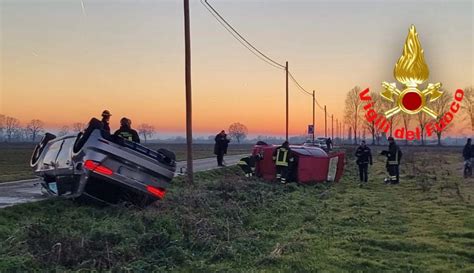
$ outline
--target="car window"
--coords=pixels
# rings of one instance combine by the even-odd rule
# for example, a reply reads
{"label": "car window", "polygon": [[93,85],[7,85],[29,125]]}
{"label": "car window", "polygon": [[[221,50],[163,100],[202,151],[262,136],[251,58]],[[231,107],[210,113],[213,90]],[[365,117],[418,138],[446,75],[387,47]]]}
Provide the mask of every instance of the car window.
{"label": "car window", "polygon": [[57,167],[68,167],[71,161],[71,153],[75,140],[75,138],[68,138],[66,139],[65,139],[61,147],[61,149],[58,155],[56,160],[57,164]]}
{"label": "car window", "polygon": [[45,164],[52,165],[50,164],[56,162],[56,158],[63,142],[62,139],[61,141],[57,141],[51,144],[48,149],[43,160],[43,163]]}

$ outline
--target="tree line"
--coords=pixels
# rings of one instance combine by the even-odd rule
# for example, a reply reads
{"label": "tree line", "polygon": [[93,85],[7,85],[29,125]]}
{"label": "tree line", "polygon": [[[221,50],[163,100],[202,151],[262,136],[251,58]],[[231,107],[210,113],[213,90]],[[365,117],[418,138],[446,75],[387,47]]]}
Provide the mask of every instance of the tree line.
{"label": "tree line", "polygon": [[[45,124],[42,120],[34,119],[23,125],[18,118],[0,114],[0,142],[35,142],[39,141],[45,132]],[[87,123],[76,122],[69,125],[65,125],[60,128],[56,136],[62,136],[70,134],[76,134],[82,131],[87,127]],[[145,142],[155,134],[156,132],[155,128],[149,124],[143,123],[138,126],[137,130]]]}
{"label": "tree line", "polygon": [[[38,142],[46,131],[45,124],[42,120],[34,119],[23,125],[18,118],[0,114],[0,142]],[[230,125],[228,129],[229,135],[239,143],[247,137],[248,133],[247,127],[243,124],[237,122]],[[65,125],[61,127],[57,133],[58,138],[69,134],[76,134],[82,131],[87,127],[87,123],[76,122],[69,125]],[[144,123],[135,128],[145,143],[156,133],[156,129],[151,124]],[[209,139],[214,139],[214,136],[209,136]]]}
{"label": "tree line", "polygon": [[[396,128],[404,128],[405,132],[411,128],[416,127],[420,128],[421,134],[420,144],[425,145],[427,140],[426,127],[428,123],[433,121],[432,118],[423,112],[413,115],[411,115],[401,112],[387,119],[390,126],[390,130],[388,136],[380,129],[376,126],[375,121],[369,122],[364,116],[366,112],[363,107],[367,104],[360,99],[359,95],[362,90],[358,85],[347,92],[345,101],[344,118],[344,122],[347,127],[347,136],[349,140],[356,144],[362,139],[366,139],[371,138],[372,144],[380,144],[381,140],[389,136],[392,136]],[[464,89],[464,97],[461,106],[462,112],[455,118],[459,121],[463,117],[469,121],[470,125],[470,133],[474,132],[474,88],[471,86]],[[453,92],[441,89],[445,93],[440,98],[433,102],[429,103],[429,107],[437,113],[438,117],[434,122],[439,122],[445,113],[449,112],[453,96]],[[382,98],[378,92],[371,91],[369,95],[374,103],[372,109],[379,115],[383,115],[383,112],[393,107],[394,103]],[[441,145],[442,135],[450,130],[455,122],[451,122],[442,130],[434,129],[438,145]],[[409,141],[405,139],[405,145]]]}

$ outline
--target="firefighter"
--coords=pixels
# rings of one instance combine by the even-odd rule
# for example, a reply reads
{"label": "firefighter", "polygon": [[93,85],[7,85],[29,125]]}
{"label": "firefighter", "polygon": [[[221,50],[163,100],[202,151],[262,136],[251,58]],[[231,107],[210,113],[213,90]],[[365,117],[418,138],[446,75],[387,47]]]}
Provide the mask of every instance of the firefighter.
{"label": "firefighter", "polygon": [[464,178],[471,177],[472,175],[472,164],[471,159],[473,156],[474,155],[471,143],[471,138],[469,138],[468,137],[467,142],[463,149],[464,167]]}
{"label": "firefighter", "polygon": [[102,120],[101,120],[103,124],[103,130],[104,130],[110,134],[110,127],[109,123],[111,115],[111,114],[108,110],[104,110],[102,113]]}
{"label": "firefighter", "polygon": [[255,172],[255,170],[256,162],[261,160],[263,159],[263,155],[261,153],[257,153],[257,154],[245,157],[241,159],[240,160],[238,163],[239,167],[244,171],[246,177],[250,177],[254,176]]}
{"label": "firefighter", "polygon": [[123,117],[120,121],[121,126],[120,127],[114,134],[115,137],[119,137],[135,142],[140,143],[139,135],[138,135],[137,131],[131,128],[131,120],[125,117]]}
{"label": "firefighter", "polygon": [[365,140],[362,140],[361,145],[357,148],[355,156],[357,157],[356,164],[358,165],[359,171],[360,182],[367,182],[368,180],[368,164],[372,165],[373,164],[372,160],[372,156],[370,148],[367,146]]}
{"label": "firefighter", "polygon": [[273,156],[273,160],[275,161],[276,169],[276,177],[280,182],[284,184],[287,182],[289,169],[289,164],[293,162],[294,160],[293,154],[289,146],[289,143],[290,142],[286,141],[274,151]]}
{"label": "firefighter", "polygon": [[400,149],[396,144],[394,138],[390,136],[388,139],[389,143],[389,145],[388,150],[381,151],[381,155],[383,155],[387,157],[386,167],[389,174],[389,177],[385,179],[385,183],[395,184],[399,184],[399,167],[402,155],[402,153]]}

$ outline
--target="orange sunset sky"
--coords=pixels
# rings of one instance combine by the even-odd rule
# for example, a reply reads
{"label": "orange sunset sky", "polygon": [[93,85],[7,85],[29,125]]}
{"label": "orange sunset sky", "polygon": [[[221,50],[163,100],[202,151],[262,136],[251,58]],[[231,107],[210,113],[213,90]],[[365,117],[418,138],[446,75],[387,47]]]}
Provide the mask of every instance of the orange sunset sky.
{"label": "orange sunset sky", "polygon": [[[66,0],[57,1],[23,0],[0,0],[1,32],[0,113],[18,118],[24,123],[34,118],[42,119],[50,129],[77,122],[85,122],[105,109],[112,111],[112,128],[116,128],[122,115],[131,118],[134,124],[147,123],[154,125],[160,134],[185,134],[183,6],[181,0],[130,1]],[[445,88],[451,91],[473,85],[474,73],[473,65],[474,13],[473,1],[415,1],[328,1],[264,1],[208,0],[212,5],[241,33],[258,48],[280,63],[289,62],[290,71],[308,91],[316,90],[317,99],[338,119],[342,118],[345,93],[356,85],[380,92],[382,81],[393,81],[393,66],[400,56],[410,24],[416,25],[430,72],[429,82],[442,82]],[[238,43],[207,11],[198,0],[191,0],[192,62],[194,135],[213,134],[235,121],[247,125],[251,135],[271,134],[283,136],[285,128],[285,71],[276,69],[258,59]],[[312,108],[311,97],[302,94],[290,80],[290,135],[303,134],[311,122]],[[324,128],[323,112],[317,108],[316,128],[319,135]],[[463,120],[458,120],[456,132],[462,135]]]}

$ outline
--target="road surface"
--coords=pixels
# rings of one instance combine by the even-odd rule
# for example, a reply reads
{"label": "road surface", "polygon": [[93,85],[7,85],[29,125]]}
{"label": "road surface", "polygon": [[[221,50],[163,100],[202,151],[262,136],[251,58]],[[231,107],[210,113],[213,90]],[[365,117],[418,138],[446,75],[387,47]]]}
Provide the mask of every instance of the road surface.
{"label": "road surface", "polygon": [[[41,193],[40,179],[30,179],[28,180],[24,180],[4,183],[0,183],[0,208],[22,203],[33,202],[49,198]],[[210,170],[218,168],[217,163],[215,158],[206,158],[204,159],[199,159],[193,160],[194,171],[197,172]],[[234,165],[245,155],[235,155],[231,156],[226,156],[225,161],[227,165]],[[184,174],[186,169],[186,161],[181,161],[177,163],[176,176]]]}

